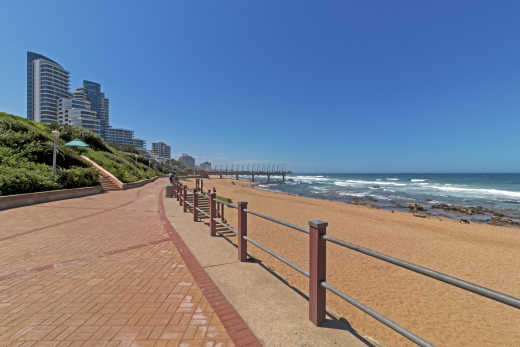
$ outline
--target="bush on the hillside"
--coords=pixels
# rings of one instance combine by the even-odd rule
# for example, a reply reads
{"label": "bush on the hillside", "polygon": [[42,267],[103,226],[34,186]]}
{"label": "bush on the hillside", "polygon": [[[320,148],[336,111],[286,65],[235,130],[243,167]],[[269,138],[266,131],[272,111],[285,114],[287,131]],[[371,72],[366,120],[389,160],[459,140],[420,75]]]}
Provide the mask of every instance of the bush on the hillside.
{"label": "bush on the hillside", "polygon": [[26,166],[22,167],[12,167],[4,165],[0,166],[0,195],[8,195],[60,189],[61,185],[52,178],[52,168],[44,164],[30,163],[25,163]]}
{"label": "bush on the hillside", "polygon": [[67,170],[61,170],[59,174],[58,182],[66,189],[73,188],[93,186],[98,184],[98,179],[99,175],[97,171],[93,168],[86,168],[74,167]]}

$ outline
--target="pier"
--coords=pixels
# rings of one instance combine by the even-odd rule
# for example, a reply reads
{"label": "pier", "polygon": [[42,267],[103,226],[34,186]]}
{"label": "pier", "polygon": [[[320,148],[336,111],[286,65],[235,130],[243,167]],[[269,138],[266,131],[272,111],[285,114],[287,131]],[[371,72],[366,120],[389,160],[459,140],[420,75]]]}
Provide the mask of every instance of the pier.
{"label": "pier", "polygon": [[206,171],[208,175],[218,176],[219,178],[223,178],[223,176],[233,176],[237,181],[239,178],[239,176],[250,176],[252,182],[255,182],[255,176],[267,176],[267,183],[271,183],[271,176],[282,176],[282,182],[285,182],[285,179],[288,174],[292,174],[292,172],[284,168],[279,165],[270,165],[259,167],[252,166],[246,165],[248,166],[233,167],[235,166],[227,167],[229,166],[222,167],[218,167],[212,170]]}

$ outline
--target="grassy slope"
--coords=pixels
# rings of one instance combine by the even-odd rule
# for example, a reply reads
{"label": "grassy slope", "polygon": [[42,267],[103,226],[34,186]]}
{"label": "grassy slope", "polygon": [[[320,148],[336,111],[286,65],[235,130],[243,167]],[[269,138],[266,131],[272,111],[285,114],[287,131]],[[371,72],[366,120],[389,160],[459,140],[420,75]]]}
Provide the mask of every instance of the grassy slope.
{"label": "grassy slope", "polygon": [[[56,181],[52,177],[52,161],[53,141],[51,133],[53,126],[28,120],[24,118],[0,112],[0,195],[4,195],[76,187],[88,186],[97,184],[98,173],[79,158],[79,154],[84,154],[112,173],[123,182],[132,182],[159,175],[160,171],[148,167],[148,160],[141,156],[137,156],[137,171],[134,155],[117,150],[106,143],[97,135],[85,129],[69,126],[61,126],[57,160],[58,173]],[[90,148],[78,149],[64,146],[67,141],[78,138],[89,144]]]}

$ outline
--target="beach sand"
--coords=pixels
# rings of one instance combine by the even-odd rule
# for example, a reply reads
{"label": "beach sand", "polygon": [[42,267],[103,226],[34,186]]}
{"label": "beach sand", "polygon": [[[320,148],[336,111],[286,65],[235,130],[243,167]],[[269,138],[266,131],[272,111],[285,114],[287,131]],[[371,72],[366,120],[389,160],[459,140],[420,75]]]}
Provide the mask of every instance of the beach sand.
{"label": "beach sand", "polygon": [[[520,229],[479,224],[461,224],[455,220],[435,217],[423,218],[414,217],[411,213],[389,211],[339,202],[295,196],[253,188],[249,182],[214,178],[204,180],[204,189],[216,188],[218,195],[248,202],[248,208],[307,228],[309,220],[320,219],[329,223],[327,234],[359,245],[494,289],[520,298]],[[339,246],[327,243],[327,282],[409,330],[437,346],[520,346],[520,310],[508,306]],[[250,237],[302,267],[308,270],[308,235],[248,214],[248,233]],[[412,346],[412,343],[366,314],[329,292],[327,296],[327,310],[346,319],[360,335],[372,337],[385,346]],[[247,250],[288,281],[291,285],[308,294],[308,279],[250,244]],[[236,226],[236,210],[227,208],[225,214],[231,225]],[[265,298],[250,298],[260,305]],[[194,187],[194,179],[186,180],[190,187]]]}

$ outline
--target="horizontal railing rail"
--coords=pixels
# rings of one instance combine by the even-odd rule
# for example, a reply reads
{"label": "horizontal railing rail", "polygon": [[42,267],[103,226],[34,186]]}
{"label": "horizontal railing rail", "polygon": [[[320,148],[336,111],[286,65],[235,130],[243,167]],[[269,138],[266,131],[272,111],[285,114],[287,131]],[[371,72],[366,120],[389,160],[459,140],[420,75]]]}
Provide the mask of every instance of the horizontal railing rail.
{"label": "horizontal railing rail", "polygon": [[246,209],[245,212],[256,216],[273,222],[302,232],[308,234],[310,232],[306,229],[297,225],[272,217],[263,214],[256,211],[250,209]]}
{"label": "horizontal railing rail", "polygon": [[275,258],[289,266],[300,273],[306,276],[307,277],[309,277],[309,272],[303,269],[297,265],[293,263],[271,250],[262,245],[256,241],[247,236],[244,236],[244,239],[251,243],[260,249],[269,254]]}
{"label": "horizontal railing rail", "polygon": [[520,299],[511,296],[470,282],[465,281],[449,275],[418,265],[390,256],[332,237],[328,235],[324,235],[323,238],[324,239],[338,245],[364,254],[418,273],[469,291],[516,308],[520,308]]}
{"label": "horizontal railing rail", "polygon": [[[239,260],[243,262],[247,261],[247,242],[251,244],[300,273],[309,278],[309,319],[317,326],[325,320],[325,299],[327,290],[331,292],[416,344],[425,347],[433,347],[431,343],[416,335],[400,325],[349,296],[326,281],[326,241],[420,274],[515,308],[520,309],[520,299],[428,268],[369,249],[352,243],[335,238],[326,234],[327,223],[317,220],[309,222],[309,229],[294,224],[247,208],[247,202],[239,202],[235,205],[216,198],[215,189],[207,194],[202,192],[202,180],[197,179],[196,186],[192,191],[193,203],[189,203],[187,195],[188,187],[175,182],[173,192],[186,212],[186,206],[190,206],[194,214],[194,220],[198,220],[198,212],[210,218],[209,224],[212,236],[223,233],[215,230],[216,223],[235,234],[237,238]],[[309,272],[256,241],[247,235],[247,218],[248,214],[282,225],[309,235]],[[224,220],[224,206],[238,210],[237,228],[235,229]],[[210,214],[198,207],[200,196],[207,199]],[[222,211],[218,212],[214,204],[221,204]],[[221,220],[216,217],[220,214]]]}

